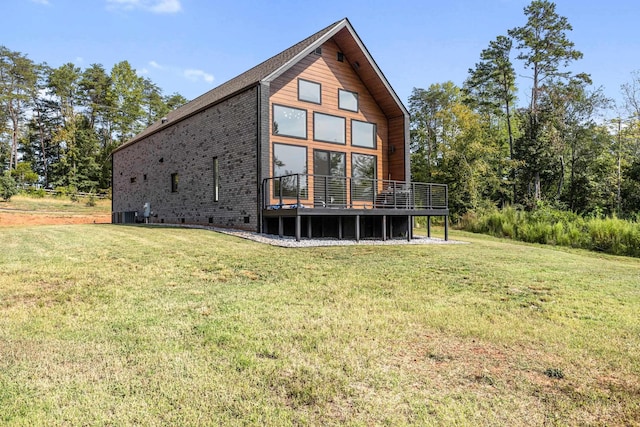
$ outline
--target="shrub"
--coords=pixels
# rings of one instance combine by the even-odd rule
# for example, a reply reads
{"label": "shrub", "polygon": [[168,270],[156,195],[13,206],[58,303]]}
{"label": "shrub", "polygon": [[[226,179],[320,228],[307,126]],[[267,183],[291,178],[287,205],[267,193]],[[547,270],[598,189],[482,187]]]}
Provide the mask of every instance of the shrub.
{"label": "shrub", "polygon": [[27,190],[27,194],[32,197],[37,198],[44,198],[46,195],[46,191],[42,188],[34,188],[32,187]]}
{"label": "shrub", "polygon": [[17,194],[18,190],[16,182],[7,170],[4,174],[0,175],[0,197],[5,201],[9,201],[13,195]]}
{"label": "shrub", "polygon": [[506,237],[532,243],[560,245],[593,250],[613,254],[640,257],[640,224],[633,220],[622,220],[615,217],[605,218],[597,209],[586,218],[572,212],[555,209],[548,205],[540,204],[538,209],[528,212],[508,207],[501,210],[494,209],[488,211],[475,213],[471,212],[466,213],[459,224],[460,228],[473,232],[487,234],[499,237]]}

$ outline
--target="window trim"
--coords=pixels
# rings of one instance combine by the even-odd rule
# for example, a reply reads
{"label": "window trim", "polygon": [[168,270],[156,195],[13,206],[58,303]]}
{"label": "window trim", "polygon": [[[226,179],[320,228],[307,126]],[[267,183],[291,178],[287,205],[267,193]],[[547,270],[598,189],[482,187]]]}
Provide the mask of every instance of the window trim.
{"label": "window trim", "polygon": [[[347,146],[346,138],[346,134],[347,128],[346,130],[347,122],[346,117],[314,111],[313,114],[313,140],[315,141],[334,144],[343,146]],[[320,115],[342,119],[344,123],[343,130],[344,133],[343,138],[343,142],[339,142],[320,139],[316,137],[316,115]]]}
{"label": "window trim", "polygon": [[[367,149],[372,149],[377,150],[377,124],[361,120],[355,119],[351,119],[351,146]],[[356,144],[354,142],[354,137],[353,126],[354,122],[357,122],[373,126],[373,146],[368,146]]]}
{"label": "window trim", "polygon": [[[298,78],[297,82],[298,88],[297,86],[298,92],[298,101],[311,103],[317,105],[322,105],[322,87],[321,83],[305,79],[299,78]],[[319,100],[318,102],[306,99],[302,99],[300,95],[300,84],[301,82],[310,83],[318,86],[318,96]]]}
{"label": "window trim", "polygon": [[[359,96],[358,92],[347,90],[346,89],[338,88],[338,108],[342,110],[354,112],[358,113],[359,109]],[[355,109],[346,108],[341,106],[340,97],[341,92],[345,92],[350,93],[355,95],[356,103],[356,109],[354,110]]]}
{"label": "window trim", "polygon": [[[272,103],[272,119],[271,124],[272,128],[271,131],[271,135],[278,137],[283,137],[299,139],[306,140],[308,139],[308,113],[307,109],[278,104]],[[305,113],[304,124],[304,136],[299,136],[280,133],[274,133],[275,111],[276,107],[288,108],[295,110],[302,111]]]}

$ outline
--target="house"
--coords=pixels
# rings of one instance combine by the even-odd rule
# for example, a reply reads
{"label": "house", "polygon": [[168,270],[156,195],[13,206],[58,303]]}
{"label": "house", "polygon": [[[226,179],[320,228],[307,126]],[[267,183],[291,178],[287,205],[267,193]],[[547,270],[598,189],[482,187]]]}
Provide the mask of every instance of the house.
{"label": "house", "polygon": [[342,19],[231,80],[226,82],[170,113],[113,152],[112,219],[115,224],[141,220],[143,207],[152,223],[204,224],[300,237],[375,238],[411,237],[414,216],[443,216],[448,224],[447,189],[445,185],[410,182],[409,113],[393,90],[347,19]]}

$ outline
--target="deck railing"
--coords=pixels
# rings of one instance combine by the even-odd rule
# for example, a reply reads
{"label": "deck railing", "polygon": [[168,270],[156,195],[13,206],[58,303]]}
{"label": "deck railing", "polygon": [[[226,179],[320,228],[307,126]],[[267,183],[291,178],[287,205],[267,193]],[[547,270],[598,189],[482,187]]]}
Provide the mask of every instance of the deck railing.
{"label": "deck railing", "polygon": [[302,208],[368,209],[380,208],[399,209],[447,209],[448,201],[448,192],[447,185],[441,184],[345,177],[301,174],[292,174],[282,176],[263,179],[263,206],[267,209]]}

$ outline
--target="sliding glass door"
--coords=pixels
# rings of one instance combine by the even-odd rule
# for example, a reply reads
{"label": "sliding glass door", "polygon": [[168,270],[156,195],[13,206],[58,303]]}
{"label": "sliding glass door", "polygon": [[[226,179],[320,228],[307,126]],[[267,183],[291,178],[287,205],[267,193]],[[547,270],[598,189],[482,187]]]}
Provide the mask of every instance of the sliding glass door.
{"label": "sliding glass door", "polygon": [[342,207],[346,205],[346,166],[345,153],[320,150],[314,150],[313,164],[314,176],[314,205],[320,207]]}

